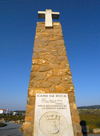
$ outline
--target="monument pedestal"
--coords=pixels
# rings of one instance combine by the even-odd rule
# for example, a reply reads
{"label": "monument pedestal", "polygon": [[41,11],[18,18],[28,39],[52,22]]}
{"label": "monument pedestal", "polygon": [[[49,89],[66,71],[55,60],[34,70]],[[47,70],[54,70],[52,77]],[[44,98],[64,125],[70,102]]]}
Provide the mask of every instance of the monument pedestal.
{"label": "monument pedestal", "polygon": [[61,26],[59,22],[53,22],[53,28],[48,28],[50,29],[45,28],[45,23],[43,22],[38,22],[37,24],[34,44],[34,48],[32,60],[32,65],[30,79],[28,91],[27,108],[26,113],[25,122],[23,126],[24,130],[24,136],[82,136],[80,124],[79,126],[80,121],[79,116],[79,115],[75,102],[74,86],[72,82],[72,78],[68,60],[67,57],[63,37]]}

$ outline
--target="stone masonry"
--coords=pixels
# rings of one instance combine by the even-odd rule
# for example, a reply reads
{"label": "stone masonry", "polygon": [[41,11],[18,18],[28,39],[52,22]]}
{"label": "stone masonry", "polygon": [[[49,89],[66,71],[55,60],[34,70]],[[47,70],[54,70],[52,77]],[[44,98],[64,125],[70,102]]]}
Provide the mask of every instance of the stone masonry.
{"label": "stone masonry", "polygon": [[61,26],[59,22],[53,22],[53,28],[49,29],[45,28],[45,23],[43,22],[38,22],[37,25],[36,29],[36,33],[35,37],[33,54],[32,61],[32,65],[30,79],[28,91],[27,108],[26,113],[25,122],[23,125],[24,132],[24,136],[33,136],[34,126],[35,99],[36,93],[67,93],[69,97],[70,108],[71,112],[72,122],[73,124],[74,136],[82,136],[81,129],[79,122],[80,122],[79,115],[75,102],[74,86],[72,82],[72,78],[68,60],[66,54],[66,50],[63,38],[62,30]]}

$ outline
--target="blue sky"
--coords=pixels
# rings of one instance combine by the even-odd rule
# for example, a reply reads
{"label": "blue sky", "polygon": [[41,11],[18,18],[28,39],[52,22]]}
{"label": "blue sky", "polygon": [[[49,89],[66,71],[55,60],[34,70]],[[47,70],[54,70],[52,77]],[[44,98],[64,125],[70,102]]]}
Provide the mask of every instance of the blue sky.
{"label": "blue sky", "polygon": [[26,110],[26,102],[29,82],[31,70],[32,60],[33,47],[36,27],[36,23],[39,22],[44,21],[44,19],[38,19],[37,11],[43,11],[46,9],[51,9],[54,11],[60,12],[60,16],[59,20],[53,20],[56,21],[60,21],[62,27],[64,39],[66,47],[67,55],[69,61],[70,67],[72,74],[73,82],[75,89],[76,102],[77,106],[98,105],[100,104],[100,0],[42,0],[0,0],[0,108],[6,108],[12,110]]}

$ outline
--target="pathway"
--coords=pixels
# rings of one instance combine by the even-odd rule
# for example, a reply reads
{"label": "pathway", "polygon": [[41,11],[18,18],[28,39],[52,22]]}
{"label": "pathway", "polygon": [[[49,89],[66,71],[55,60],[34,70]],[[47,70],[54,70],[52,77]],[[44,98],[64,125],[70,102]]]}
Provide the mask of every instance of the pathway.
{"label": "pathway", "polygon": [[16,123],[6,122],[7,126],[3,127],[0,127],[0,136],[23,136],[23,132],[20,131],[20,129],[21,125]]}
{"label": "pathway", "polygon": [[[19,124],[14,123],[10,122],[6,122],[7,126],[3,127],[0,127],[0,136],[23,136],[23,132],[20,131],[20,129],[21,125]],[[100,134],[88,134],[88,136],[100,136]]]}

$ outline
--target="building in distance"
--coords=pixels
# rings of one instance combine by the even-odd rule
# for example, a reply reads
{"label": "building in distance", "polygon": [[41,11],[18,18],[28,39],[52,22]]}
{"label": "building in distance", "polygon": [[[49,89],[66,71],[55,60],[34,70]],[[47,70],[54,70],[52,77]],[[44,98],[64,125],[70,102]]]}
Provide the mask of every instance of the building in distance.
{"label": "building in distance", "polygon": [[7,114],[10,114],[10,111],[7,109],[0,109],[0,114],[5,114],[3,115]]}

